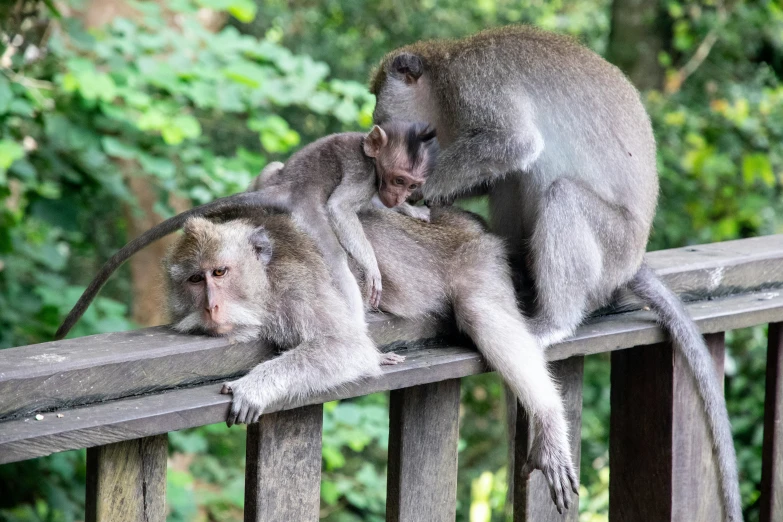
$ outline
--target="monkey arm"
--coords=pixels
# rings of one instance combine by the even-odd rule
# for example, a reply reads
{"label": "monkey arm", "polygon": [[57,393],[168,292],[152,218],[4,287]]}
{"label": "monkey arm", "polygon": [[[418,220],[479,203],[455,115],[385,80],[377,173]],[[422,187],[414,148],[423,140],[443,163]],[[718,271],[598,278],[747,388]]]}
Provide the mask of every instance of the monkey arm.
{"label": "monkey arm", "polygon": [[509,173],[528,170],[544,149],[544,139],[533,123],[520,125],[512,130],[508,129],[488,129],[472,132],[463,132],[448,146],[441,150],[437,166],[421,189],[425,199],[445,199],[449,200],[478,185],[492,181]]}
{"label": "monkey arm", "polygon": [[366,284],[365,296],[372,307],[377,308],[380,303],[382,290],[382,283],[381,276],[374,250],[366,236],[356,211],[356,204],[342,192],[336,190],[327,203],[331,225],[340,243],[347,253],[353,257],[364,272]]}
{"label": "monkey arm", "polygon": [[258,365],[242,378],[224,384],[221,393],[233,395],[232,405],[227,421],[228,426],[238,423],[254,423],[269,406],[287,398],[298,399],[312,396],[359,379],[379,375],[381,356],[370,339],[364,334],[353,331],[352,335],[322,336],[302,343],[276,358]]}

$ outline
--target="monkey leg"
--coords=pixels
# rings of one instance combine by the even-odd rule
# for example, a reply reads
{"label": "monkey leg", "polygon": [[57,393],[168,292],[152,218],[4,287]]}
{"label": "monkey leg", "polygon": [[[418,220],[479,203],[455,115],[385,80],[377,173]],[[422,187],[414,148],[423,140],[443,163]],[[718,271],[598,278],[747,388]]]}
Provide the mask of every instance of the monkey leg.
{"label": "monkey leg", "polygon": [[622,207],[608,203],[585,185],[569,179],[562,178],[555,181],[544,191],[529,247],[536,290],[536,310],[533,323],[533,330],[540,343],[544,347],[568,337],[582,321],[588,312],[607,303],[616,289],[630,280],[641,262],[646,240],[644,225],[636,220]]}
{"label": "monkey leg", "polygon": [[333,337],[327,336],[305,342],[273,359],[260,364],[243,377],[223,385],[220,393],[233,395],[232,405],[227,421],[228,426],[240,423],[255,423],[266,408],[284,399],[302,399],[366,377],[376,376],[380,374],[381,355],[366,335],[356,333],[350,336]]}
{"label": "monkey leg", "polygon": [[346,253],[335,234],[325,209],[314,205],[310,208],[296,209],[292,215],[297,224],[313,239],[323,256],[331,275],[334,285],[347,302],[352,320],[366,330],[363,299],[358,283],[350,270]]}
{"label": "monkey leg", "polygon": [[578,482],[571,459],[567,424],[559,392],[548,371],[543,354],[517,307],[516,298],[501,245],[496,239],[486,236],[465,246],[459,254],[452,270],[451,292],[455,316],[459,328],[470,336],[490,366],[498,372],[529,414],[533,422],[534,438],[528,461],[524,467],[526,474],[539,468],[548,481],[552,497],[559,511],[571,506],[570,490],[578,492]]}
{"label": "monkey leg", "polygon": [[459,135],[454,142],[441,151],[436,168],[421,188],[424,198],[428,200],[434,199],[449,200],[469,190],[477,185],[495,180],[511,172],[525,171],[533,164],[543,150],[544,144],[543,137],[532,122],[523,119],[514,129],[483,130]]}

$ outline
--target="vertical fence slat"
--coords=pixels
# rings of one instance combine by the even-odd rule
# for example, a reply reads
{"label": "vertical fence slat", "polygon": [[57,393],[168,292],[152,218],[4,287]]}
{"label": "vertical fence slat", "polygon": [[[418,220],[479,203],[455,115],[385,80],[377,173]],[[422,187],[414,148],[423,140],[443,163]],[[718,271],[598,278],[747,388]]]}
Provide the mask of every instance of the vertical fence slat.
{"label": "vertical fence slat", "polygon": [[[717,465],[712,451],[711,440],[703,405],[687,365],[671,344],[661,344],[612,352],[611,383],[610,465],[610,520],[618,521],[633,520],[690,522],[696,520],[723,520],[723,510],[720,498]],[[719,333],[705,336],[718,374],[723,380],[724,335]]]}
{"label": "vertical fence slat", "polygon": [[390,428],[386,519],[390,522],[446,522],[453,522],[456,511],[456,493],[459,426],[460,380],[454,379],[392,391],[390,399]]}
{"label": "vertical fence slat", "polygon": [[773,323],[769,325],[764,423],[764,434],[762,452],[762,473],[760,507],[760,522],[768,522],[783,520],[783,323]]}
{"label": "vertical fence slat", "polygon": [[87,451],[87,477],[85,522],[164,522],[166,518],[165,498],[166,494],[166,478],[168,437],[164,434],[90,448]]}
{"label": "vertical fence slat", "polygon": [[[573,502],[571,508],[559,514],[551,497],[548,483],[540,471],[533,472],[527,480],[520,477],[520,472],[526,461],[531,443],[530,432],[530,421],[523,407],[517,407],[515,439],[509,442],[514,445],[513,467],[514,471],[509,483],[513,490],[513,510],[515,522],[546,522],[563,521],[574,522],[578,521],[578,497],[569,491]],[[578,477],[581,452],[581,424],[584,357],[570,357],[572,358],[554,362],[550,366],[553,376],[560,386],[571,442],[571,455]]]}
{"label": "vertical fence slat", "polygon": [[323,407],[321,404],[263,415],[259,422],[248,426],[246,454],[245,496],[244,522],[285,521],[315,521],[319,520]]}

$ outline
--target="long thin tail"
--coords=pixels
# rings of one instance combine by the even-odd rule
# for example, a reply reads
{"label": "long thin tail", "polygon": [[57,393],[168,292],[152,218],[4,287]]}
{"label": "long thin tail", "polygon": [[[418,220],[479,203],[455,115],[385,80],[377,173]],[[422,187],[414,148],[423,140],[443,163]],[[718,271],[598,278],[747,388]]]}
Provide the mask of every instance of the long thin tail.
{"label": "long thin tail", "polygon": [[290,211],[287,204],[279,198],[258,192],[242,193],[219,199],[184,212],[166,220],[131,241],[118,251],[103,265],[58,329],[55,335],[55,340],[63,339],[83,314],[102,287],[118,267],[138,251],[161,238],[181,228],[188,219],[195,216],[214,217],[238,210],[265,207],[283,211]]}
{"label": "long thin tail", "polygon": [[660,279],[650,267],[643,265],[629,284],[630,289],[656,312],[663,327],[669,332],[675,346],[680,350],[692,372],[705,407],[717,458],[726,518],[732,522],[742,522],[742,513],[738,477],[737,462],[728,414],[720,382],[716,377],[712,359],[700,331],[689,315],[680,299]]}

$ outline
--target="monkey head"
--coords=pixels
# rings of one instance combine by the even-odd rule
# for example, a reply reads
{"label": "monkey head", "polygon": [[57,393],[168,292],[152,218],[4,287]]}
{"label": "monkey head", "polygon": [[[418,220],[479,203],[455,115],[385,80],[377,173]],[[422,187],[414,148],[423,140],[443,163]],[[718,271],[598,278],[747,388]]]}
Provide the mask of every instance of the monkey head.
{"label": "monkey head", "polygon": [[386,207],[392,208],[405,202],[409,196],[423,185],[437,158],[437,149],[436,130],[422,123],[392,122],[374,126],[363,141],[363,149],[366,156],[374,159],[378,183],[378,194],[381,201]]}
{"label": "monkey head", "polygon": [[260,337],[260,328],[269,309],[269,281],[267,277],[267,267],[272,256],[272,242],[264,227],[256,227],[245,221],[234,221],[223,224],[213,223],[200,216],[186,221],[184,233],[171,248],[164,263],[168,288],[168,304],[174,329],[184,333],[199,333],[216,336],[229,336],[236,341],[248,341]]}
{"label": "monkey head", "polygon": [[390,121],[428,121],[436,127],[440,127],[435,111],[429,109],[434,107],[431,96],[430,79],[425,67],[425,62],[421,56],[410,52],[399,50],[388,54],[374,72],[371,82],[371,91],[376,97],[376,104],[373,116],[374,123],[384,123]]}

